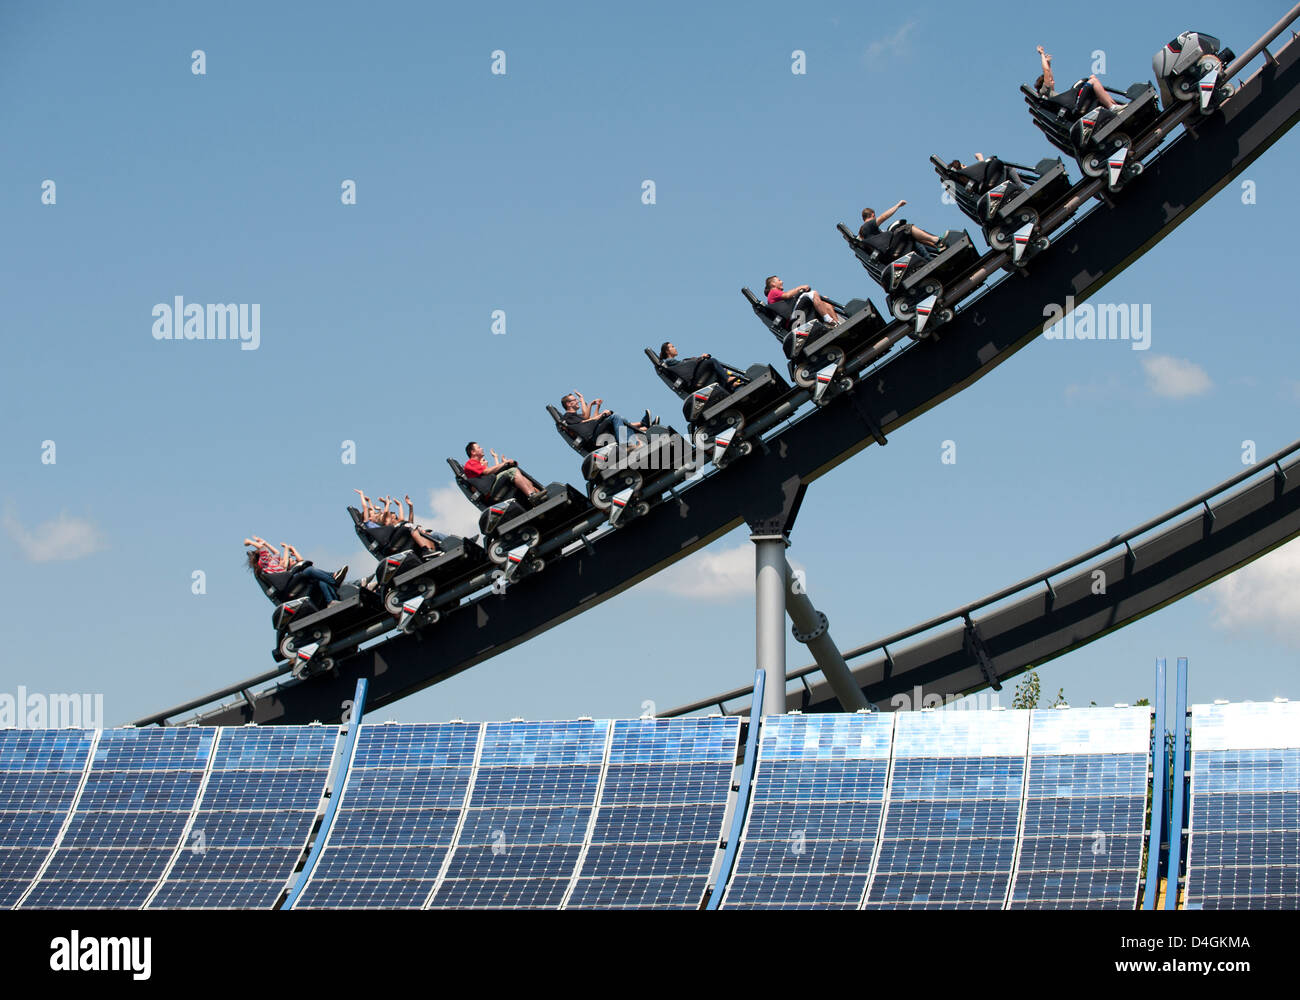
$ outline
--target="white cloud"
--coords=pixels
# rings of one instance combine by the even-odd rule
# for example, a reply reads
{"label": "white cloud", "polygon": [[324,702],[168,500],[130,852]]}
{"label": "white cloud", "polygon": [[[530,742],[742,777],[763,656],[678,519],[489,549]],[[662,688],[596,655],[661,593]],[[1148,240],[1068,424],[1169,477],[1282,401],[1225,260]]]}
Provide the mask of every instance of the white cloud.
{"label": "white cloud", "polygon": [[1212,622],[1215,627],[1231,631],[1249,632],[1267,631],[1288,644],[1300,646],[1300,543],[1293,541],[1246,566],[1212,585],[1204,592],[1212,607]]}
{"label": "white cloud", "polygon": [[447,487],[430,489],[428,504],[431,512],[428,518],[417,515],[416,520],[432,530],[464,537],[471,537],[479,533],[478,524],[480,513],[469,500],[465,498],[460,489],[453,484]]}
{"label": "white cloud", "polygon": [[26,560],[35,563],[79,559],[106,548],[106,542],[100,530],[90,521],[61,513],[58,517],[27,528],[11,512],[4,515],[5,530],[10,539],[15,542]]}
{"label": "white cloud", "polygon": [[[755,566],[755,549],[753,543],[748,541],[736,547],[697,553],[654,576],[647,584],[651,589],[686,598],[722,602],[731,601],[744,597],[752,600],[754,594]],[[803,567],[793,560],[791,565],[798,569]]]}
{"label": "white cloud", "polygon": [[1206,371],[1191,361],[1164,355],[1155,355],[1141,359],[1141,363],[1147,377],[1148,386],[1156,395],[1168,398],[1180,399],[1206,393],[1213,385]]}
{"label": "white cloud", "polygon": [[893,35],[871,42],[866,51],[866,59],[869,63],[876,62],[891,56],[901,56],[907,52],[907,40],[917,23],[914,19],[903,24]]}

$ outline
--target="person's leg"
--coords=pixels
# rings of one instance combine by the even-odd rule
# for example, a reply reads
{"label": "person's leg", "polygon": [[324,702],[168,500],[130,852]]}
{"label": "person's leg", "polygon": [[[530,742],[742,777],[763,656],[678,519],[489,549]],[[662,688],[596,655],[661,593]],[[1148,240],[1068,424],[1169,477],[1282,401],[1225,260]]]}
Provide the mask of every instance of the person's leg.
{"label": "person's leg", "polygon": [[913,237],[918,241],[928,246],[933,247],[939,243],[938,237],[925,231],[918,226],[912,224],[911,229]]}
{"label": "person's leg", "polygon": [[529,497],[538,491],[537,488],[526,475],[521,474],[517,468],[509,470],[513,485],[525,497]]}
{"label": "person's leg", "polygon": [[823,321],[832,326],[838,325],[841,319],[835,309],[820,296],[819,293],[814,290],[810,292],[817,314]]}
{"label": "person's leg", "polygon": [[715,380],[721,385],[729,390],[733,390],[742,384],[738,378],[734,376],[730,376],[724,366],[715,359],[709,358],[705,362],[712,377]]}
{"label": "person's leg", "polygon": [[418,530],[411,530],[410,535],[411,539],[415,546],[423,550],[430,551],[437,551],[439,546],[431,539],[426,537]]}
{"label": "person's leg", "polygon": [[1104,87],[1095,75],[1089,78],[1089,82],[1098,101],[1106,108],[1111,109],[1117,107],[1117,103]]}
{"label": "person's leg", "polygon": [[339,600],[333,577],[329,574],[313,566],[300,571],[302,576],[312,581],[313,589],[313,597],[317,599],[318,604],[322,598],[324,602],[322,607]]}
{"label": "person's leg", "polygon": [[611,414],[611,421],[616,420],[615,429],[615,436],[629,448],[637,448],[645,445],[645,440],[642,435],[648,425],[635,423],[617,414]]}

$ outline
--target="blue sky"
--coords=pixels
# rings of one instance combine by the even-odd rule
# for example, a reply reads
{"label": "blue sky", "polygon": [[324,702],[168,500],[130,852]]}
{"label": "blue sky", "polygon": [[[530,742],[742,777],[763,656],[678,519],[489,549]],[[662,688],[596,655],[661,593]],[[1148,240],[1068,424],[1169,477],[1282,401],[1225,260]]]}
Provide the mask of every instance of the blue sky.
{"label": "blue sky", "polygon": [[[422,515],[456,531],[468,522],[443,461],[471,438],[511,455],[544,480],[581,477],[542,408],[573,387],[631,414],[648,406],[680,424],[679,407],[640,354],[664,338],[744,364],[779,360],[779,349],[738,293],[774,272],[842,299],[879,293],[833,229],[867,205],[909,199],[906,217],[934,231],[967,223],[946,204],[926,157],[993,153],[1031,163],[1052,152],[1031,124],[1016,86],[1037,74],[1035,44],[1047,45],[1062,79],[1086,74],[1100,48],[1111,87],[1149,78],[1151,53],[1181,29],[1201,26],[1243,49],[1281,14],[1281,4],[1142,4],[1079,33],[1078,11],[1038,4],[1009,20],[947,5],[751,4],[744,14],[674,3],[651,8],[421,5],[218,6],[7,3],[0,11],[6,155],[0,163],[0,278],[7,359],[0,373],[2,691],[103,692],[107,724],[118,724],[271,666],[270,606],[240,565],[245,534],[290,541],[321,565],[366,565],[344,509],[354,488],[412,494]],[[1293,260],[1295,134],[1250,168],[1255,205],[1233,185],[1102,292],[1102,301],[1151,306],[1151,350],[1119,342],[1038,341],[975,385],[812,486],[790,552],[841,645],[858,645],[1001,587],[1122,531],[1240,470],[1243,440],[1265,454],[1291,441],[1300,425],[1300,351],[1280,288]],[[740,529],[682,565],[557,629],[377,715],[405,720],[638,715],[748,682],[753,666],[752,548]],[[1042,669],[1043,690],[1105,704],[1148,695],[1155,656],[1191,657],[1193,700],[1300,697],[1300,553],[1292,545],[1217,587]],[[259,304],[261,345],[154,340],[152,308],[175,298]],[[492,335],[492,311],[506,311],[507,334]],[[341,204],[343,181],[356,181],[356,205]],[[956,442],[957,464],[940,462],[943,441]],[[791,73],[793,50],[806,52],[806,74]],[[343,441],[356,442],[356,465],[342,464]],[[206,573],[206,594],[190,592],[194,571]],[[491,73],[493,51],[505,52],[506,74]],[[55,205],[42,204],[43,181],[55,181]],[[206,74],[192,73],[193,50],[204,50]],[[807,661],[791,641],[790,666]]]}

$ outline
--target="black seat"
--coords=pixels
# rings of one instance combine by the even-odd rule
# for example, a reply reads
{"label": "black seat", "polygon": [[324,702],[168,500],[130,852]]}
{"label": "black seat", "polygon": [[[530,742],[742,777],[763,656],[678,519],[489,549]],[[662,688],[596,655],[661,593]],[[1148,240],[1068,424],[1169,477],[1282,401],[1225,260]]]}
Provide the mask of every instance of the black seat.
{"label": "black seat", "polygon": [[[516,492],[509,482],[494,482],[486,476],[474,477],[466,476],[463,465],[455,459],[448,458],[447,463],[451,468],[458,486],[466,497],[481,511],[486,509],[492,502],[510,498]],[[511,463],[516,468],[518,463]]]}
{"label": "black seat", "polygon": [[593,442],[586,439],[572,427],[564,421],[564,413],[549,403],[546,408],[548,413],[552,418],[561,437],[577,452],[584,457],[591,454]]}
{"label": "black seat", "polygon": [[299,576],[299,571],[311,566],[312,562],[308,560],[297,563],[291,570],[269,573],[255,571],[254,576],[266,596],[275,604],[282,604],[306,594],[310,589],[310,582]]}
{"label": "black seat", "polygon": [[880,251],[866,242],[853,232],[843,223],[838,223],[837,228],[871,278],[888,290],[888,282],[885,273],[885,269],[890,263]]}
{"label": "black seat", "polygon": [[404,525],[385,526],[381,525],[367,526],[360,511],[349,505],[348,511],[353,521],[356,534],[368,551],[378,559],[382,559],[399,551],[411,548],[409,528]]}
{"label": "black seat", "polygon": [[[715,382],[704,372],[698,358],[685,359],[670,365],[661,361],[656,352],[646,347],[645,353],[661,379],[678,397],[684,399],[693,392]],[[747,381],[746,372],[723,362],[719,362],[729,375]],[[726,386],[718,386],[725,392]]]}

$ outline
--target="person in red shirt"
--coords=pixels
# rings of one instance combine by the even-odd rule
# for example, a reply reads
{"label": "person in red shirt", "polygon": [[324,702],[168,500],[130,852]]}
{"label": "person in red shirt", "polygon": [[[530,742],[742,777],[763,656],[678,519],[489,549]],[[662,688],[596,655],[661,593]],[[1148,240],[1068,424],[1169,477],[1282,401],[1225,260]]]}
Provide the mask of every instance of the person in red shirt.
{"label": "person in red shirt", "polygon": [[484,460],[484,449],[476,442],[471,442],[466,445],[467,459],[462,467],[467,478],[486,480],[484,494],[490,498],[495,498],[498,489],[503,483],[507,483],[519,492],[526,499],[541,491],[540,488],[527,476],[521,472],[513,461],[499,456],[495,451],[491,451],[493,462],[489,467]]}
{"label": "person in red shirt", "polygon": [[784,289],[783,281],[779,276],[773,275],[766,278],[765,289],[767,303],[772,306],[776,301],[795,300],[794,311],[800,313],[807,319],[819,318],[829,327],[837,326],[841,319],[833,307],[822,299],[818,292],[805,284],[788,291]]}

